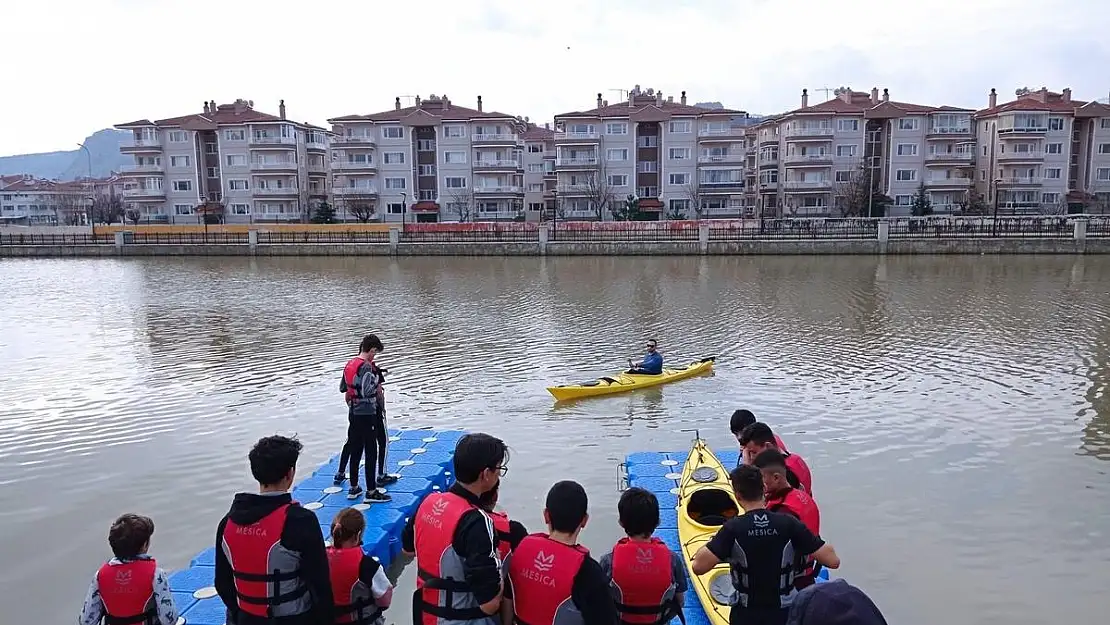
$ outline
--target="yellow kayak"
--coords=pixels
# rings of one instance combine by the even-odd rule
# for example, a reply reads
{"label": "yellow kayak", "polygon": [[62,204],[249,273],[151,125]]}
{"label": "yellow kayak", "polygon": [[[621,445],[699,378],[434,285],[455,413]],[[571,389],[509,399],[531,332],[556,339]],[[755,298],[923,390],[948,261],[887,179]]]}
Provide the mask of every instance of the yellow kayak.
{"label": "yellow kayak", "polygon": [[694,590],[697,594],[706,614],[713,625],[728,625],[731,609],[728,602],[734,591],[729,574],[729,564],[721,563],[705,575],[694,575],[690,568],[695,553],[710,540],[727,520],[742,513],[733,493],[727,470],[699,436],[695,442],[681,474],[678,498],[678,530],[682,557],[686,562]]}
{"label": "yellow kayak", "polygon": [[550,387],[546,388],[558,401],[618,393],[660,385],[691,377],[711,370],[716,357],[707,357],[679,368],[664,368],[661,375],[646,375],[621,373],[611,377],[604,377],[588,382]]}

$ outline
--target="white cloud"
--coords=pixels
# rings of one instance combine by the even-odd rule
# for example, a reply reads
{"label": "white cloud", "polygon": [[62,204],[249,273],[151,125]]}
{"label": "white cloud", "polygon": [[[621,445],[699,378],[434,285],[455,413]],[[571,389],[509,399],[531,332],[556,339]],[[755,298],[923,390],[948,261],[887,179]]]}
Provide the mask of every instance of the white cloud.
{"label": "white cloud", "polygon": [[286,0],[14,0],[18,5],[6,8],[0,39],[6,97],[0,98],[0,154],[66,149],[93,130],[132,119],[166,117],[200,110],[203,100],[254,99],[258,108],[273,112],[283,98],[292,117],[321,124],[330,116],[388,109],[397,95],[445,93],[458,103],[472,106],[479,93],[488,108],[544,120],[556,113],[591,107],[599,91],[610,101],[637,82],[676,96],[685,89],[692,101],[717,100],[752,112],[771,113],[797,106],[803,86],[818,100],[823,87],[889,88],[894,100],[982,107],[992,86],[1007,98],[1017,86],[1072,87],[1078,98],[1104,98],[1110,86],[1102,71],[1110,61],[1102,32],[1110,17],[1110,3],[1088,0],[1051,3],[1044,0],[860,0],[832,3],[822,0],[567,0],[555,4],[506,0],[429,0],[419,3],[319,0],[309,3]]}

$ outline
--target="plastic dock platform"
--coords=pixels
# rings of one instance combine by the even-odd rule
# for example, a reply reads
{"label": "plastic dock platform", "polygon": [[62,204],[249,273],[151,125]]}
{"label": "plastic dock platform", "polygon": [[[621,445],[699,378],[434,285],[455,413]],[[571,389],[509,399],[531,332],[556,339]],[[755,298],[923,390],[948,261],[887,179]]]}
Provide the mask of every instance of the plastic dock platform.
{"label": "plastic dock platform", "polygon": [[[392,497],[392,502],[367,505],[359,503],[353,507],[363,510],[367,523],[363,539],[363,550],[387,566],[401,552],[400,535],[405,522],[425,495],[433,491],[448,488],[451,480],[449,469],[456,443],[466,433],[462,431],[390,430],[387,471],[401,475],[401,479],[386,488]],[[169,574],[169,583],[180,617],[177,625],[225,625],[225,607],[213,588],[215,555],[215,547],[210,547],[193,558],[189,567]],[[330,535],[330,522],[338,512],[354,503],[346,498],[346,487],[334,486],[333,479],[338,467],[337,455],[297,485],[292,490],[293,499],[317,514],[325,540]]]}
{"label": "plastic dock platform", "polygon": [[[662,540],[676,553],[681,554],[677,523],[678,489],[682,470],[689,455],[688,451],[668,452],[637,452],[627,455],[625,462],[628,485],[642,488],[656,494],[660,508],[660,526],[654,534]],[[685,593],[684,613],[687,625],[711,625],[696,593],[691,589]],[[713,451],[725,468],[735,467],[739,460],[739,452],[735,450]],[[818,581],[827,581],[829,571],[822,569]],[[676,617],[670,625],[679,625],[680,621]],[[689,579],[687,570],[687,584],[689,588]]]}

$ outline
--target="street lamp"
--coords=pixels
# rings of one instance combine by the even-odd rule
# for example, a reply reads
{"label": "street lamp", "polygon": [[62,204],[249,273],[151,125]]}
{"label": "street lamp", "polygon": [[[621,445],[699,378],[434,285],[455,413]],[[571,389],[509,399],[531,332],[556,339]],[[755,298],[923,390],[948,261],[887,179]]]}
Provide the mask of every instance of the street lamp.
{"label": "street lamp", "polygon": [[552,231],[551,233],[552,239],[556,238],[557,222],[559,211],[558,205],[558,201],[557,188],[552,190],[553,203],[552,226]]}
{"label": "street lamp", "polygon": [[92,168],[91,153],[84,143],[76,144],[85,152],[87,159],[87,175],[85,184],[87,197],[89,204],[89,208],[87,214],[90,219],[91,227],[91,233],[95,239],[96,234],[95,225],[95,219],[92,194],[91,192],[92,176]]}
{"label": "street lamp", "polygon": [[994,179],[994,197],[992,223],[992,236],[997,236],[998,226],[999,195],[999,186],[1002,182],[1002,178]]}
{"label": "street lamp", "polygon": [[760,234],[763,235],[765,230],[765,209],[766,199],[765,194],[767,186],[762,184],[759,187],[759,198],[758,196],[759,206]]}
{"label": "street lamp", "polygon": [[402,232],[405,232],[405,228],[407,212],[407,193],[402,192]]}

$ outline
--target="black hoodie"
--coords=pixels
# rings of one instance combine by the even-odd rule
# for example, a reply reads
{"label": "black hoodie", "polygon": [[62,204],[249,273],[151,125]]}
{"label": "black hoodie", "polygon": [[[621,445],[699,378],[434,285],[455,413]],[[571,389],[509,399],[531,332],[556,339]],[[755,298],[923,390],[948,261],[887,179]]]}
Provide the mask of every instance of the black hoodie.
{"label": "black hoodie", "polygon": [[240,612],[230,564],[222,548],[224,529],[229,518],[239,525],[249,525],[257,522],[281,506],[292,501],[291,494],[267,495],[239,493],[235,497],[228,513],[219,523],[216,536],[215,589],[228,609],[227,625],[252,625],[256,624],[289,625],[333,623],[333,596],[330,582],[328,561],[319,522],[314,512],[295,505],[289,508],[281,537],[281,546],[300,554],[300,571],[312,597],[313,609],[305,614],[274,619],[262,619],[246,613]]}

